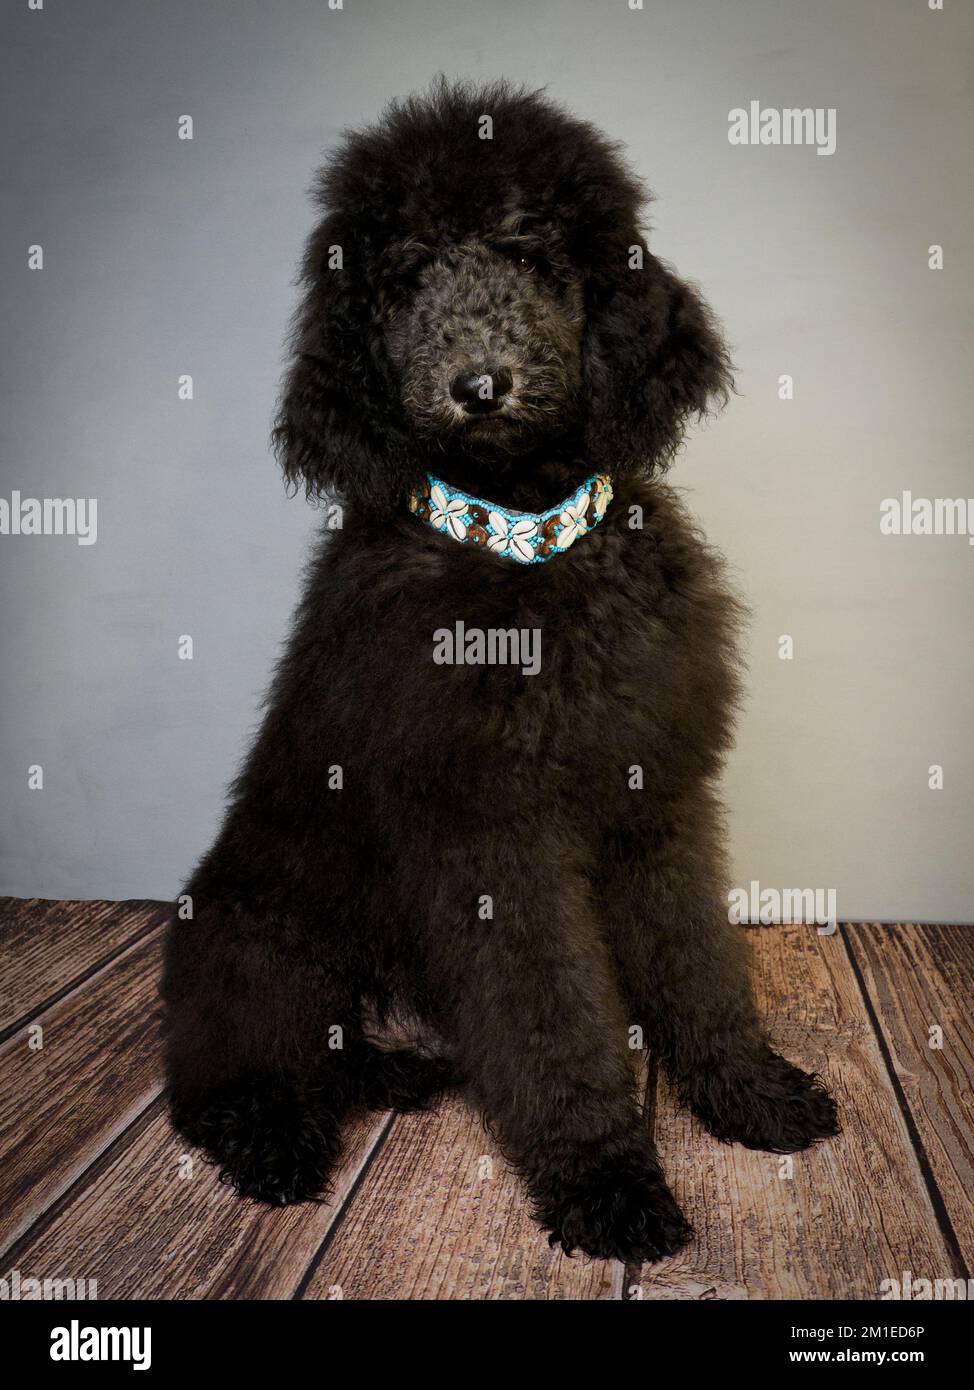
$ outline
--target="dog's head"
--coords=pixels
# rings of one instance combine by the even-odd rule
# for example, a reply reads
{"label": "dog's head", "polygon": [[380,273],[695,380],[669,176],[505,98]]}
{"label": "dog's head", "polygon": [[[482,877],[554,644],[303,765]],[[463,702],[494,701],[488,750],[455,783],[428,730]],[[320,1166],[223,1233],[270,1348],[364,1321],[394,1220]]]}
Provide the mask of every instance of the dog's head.
{"label": "dog's head", "polygon": [[451,454],[509,467],[563,444],[597,470],[616,476],[665,466],[680,443],[684,425],[730,387],[728,359],[716,327],[700,297],[650,254],[637,226],[645,194],[611,143],[590,126],[568,115],[541,96],[500,84],[477,90],[440,80],[429,96],[392,104],[378,125],[349,136],[318,178],[317,197],[325,215],[308,243],[302,273],[306,292],[293,332],[293,356],[273,437],[288,482],[385,511],[396,504],[426,469],[443,471]]}
{"label": "dog's head", "polygon": [[515,209],[496,227],[431,246],[414,241],[402,249],[400,291],[384,308],[384,343],[397,377],[405,413],[417,436],[444,449],[490,456],[527,451],[540,440],[571,432],[578,424],[582,379],[582,348],[585,319],[583,275],[567,254],[557,226]]}

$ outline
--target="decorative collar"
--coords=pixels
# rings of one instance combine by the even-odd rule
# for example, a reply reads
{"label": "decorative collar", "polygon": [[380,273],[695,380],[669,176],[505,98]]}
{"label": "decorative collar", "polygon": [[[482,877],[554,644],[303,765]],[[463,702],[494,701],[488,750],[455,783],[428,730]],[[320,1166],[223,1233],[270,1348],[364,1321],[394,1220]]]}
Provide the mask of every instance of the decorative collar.
{"label": "decorative collar", "polygon": [[614,493],[609,476],[594,473],[564,502],[541,513],[516,511],[478,499],[430,475],[409,497],[409,509],[421,520],[459,542],[481,547],[524,564],[542,563],[567,550],[579,538],[602,521]]}

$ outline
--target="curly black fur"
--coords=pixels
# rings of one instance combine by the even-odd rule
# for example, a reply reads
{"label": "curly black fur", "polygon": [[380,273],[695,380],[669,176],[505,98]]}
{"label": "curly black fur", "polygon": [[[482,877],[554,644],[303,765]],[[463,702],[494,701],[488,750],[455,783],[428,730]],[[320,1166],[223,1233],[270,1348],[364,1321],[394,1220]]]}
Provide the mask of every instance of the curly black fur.
{"label": "curly black fur", "polygon": [[621,1260],[654,1262],[678,1251],[694,1234],[666,1185],[660,1165],[638,1150],[604,1161],[561,1183],[553,1192],[547,1182],[535,1208],[535,1217],[549,1232],[549,1245],[559,1245],[569,1256],[577,1249],[592,1257],[613,1257]]}
{"label": "curly black fur", "polygon": [[[771,1052],[752,1004],[743,934],[728,924],[720,810],[713,786],[732,734],[740,609],[723,584],[720,563],[657,475],[675,454],[686,423],[730,390],[728,355],[703,300],[650,253],[637,228],[644,193],[606,138],[537,95],[499,85],[479,91],[442,82],[426,97],[395,104],[375,127],[349,137],[320,178],[323,218],[304,257],[305,292],[274,440],[288,481],[344,502],[344,527],[322,537],[256,745],[235,785],[221,834],[188,883],[194,918],[171,925],[164,976],[173,1121],[244,1194],[276,1204],[320,1195],[339,1152],[341,1119],[356,1105],[422,1108],[458,1079],[524,1177],[540,1221],[564,1250],[656,1260],[689,1237],[639,1113],[627,1031],[639,1024],[680,1094],[720,1138],[782,1152],[836,1133],[835,1106],[821,1084]],[[556,504],[597,468],[611,473],[617,494],[602,525],[549,564],[529,567],[447,539],[407,514],[404,497],[428,469],[495,502],[535,510]],[[433,664],[433,633],[461,619],[469,627],[542,629],[542,669]],[[409,1016],[441,1044],[442,1058],[373,1047],[366,1019]],[[496,376],[507,392],[487,419],[466,414],[449,383],[467,372]],[[483,114],[493,118],[493,139],[479,139]]]}
{"label": "curly black fur", "polygon": [[445,1092],[456,1087],[458,1080],[453,1067],[446,1058],[425,1056],[405,1049],[382,1050],[370,1048],[361,1073],[360,1099],[367,1108],[381,1110],[394,1109],[402,1113],[431,1109]]}

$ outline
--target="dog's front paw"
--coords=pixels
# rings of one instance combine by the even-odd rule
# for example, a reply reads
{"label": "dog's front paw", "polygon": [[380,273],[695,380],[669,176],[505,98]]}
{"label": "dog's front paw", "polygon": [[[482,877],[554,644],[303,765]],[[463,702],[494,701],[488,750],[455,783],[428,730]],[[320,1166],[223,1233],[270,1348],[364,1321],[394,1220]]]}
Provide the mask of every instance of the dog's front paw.
{"label": "dog's front paw", "polygon": [[201,1093],[170,1096],[172,1124],[220,1168],[220,1180],[230,1184],[242,1196],[274,1207],[318,1199],[325,1191],[328,1175],[341,1150],[339,1119],[299,1088],[280,1078],[250,1076]]}
{"label": "dog's front paw", "polygon": [[593,1258],[613,1258],[625,1261],[654,1262],[677,1252],[692,1237],[692,1230],[666,1185],[661,1173],[641,1156],[628,1156],[603,1164],[562,1185],[538,1204],[537,1219],[550,1232],[549,1244],[558,1245],[570,1256],[576,1249]]}
{"label": "dog's front paw", "polygon": [[693,1101],[693,1108],[711,1133],[724,1142],[737,1142],[749,1148],[781,1153],[800,1151],[820,1140],[836,1136],[840,1131],[836,1103],[819,1077],[805,1072],[768,1049],[765,1059],[747,1075],[735,1077],[730,1085],[725,1078],[716,1078],[718,1083]]}

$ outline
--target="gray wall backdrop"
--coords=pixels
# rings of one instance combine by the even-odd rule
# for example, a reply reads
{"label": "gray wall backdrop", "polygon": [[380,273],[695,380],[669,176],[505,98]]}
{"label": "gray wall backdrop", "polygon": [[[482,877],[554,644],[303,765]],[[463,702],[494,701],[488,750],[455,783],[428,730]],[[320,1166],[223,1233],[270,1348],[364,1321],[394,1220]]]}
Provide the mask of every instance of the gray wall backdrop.
{"label": "gray wall backdrop", "polygon": [[[673,474],[753,606],[748,704],[727,778],[736,880],[769,886],[836,888],[840,917],[973,921],[974,549],[964,536],[884,536],[878,525],[884,497],[974,497],[970,464],[974,7],[952,0],[935,12],[923,0],[648,0],[637,11],[621,0],[348,0],[336,11],[323,0],[47,0],[39,12],[12,0],[3,10],[2,495],[98,498],[98,543],[83,548],[71,536],[0,536],[2,602],[0,892],[53,897],[171,896],[214,832],[224,790],[255,726],[259,698],[286,630],[315,516],[302,499],[287,501],[267,447],[298,257],[312,217],[304,192],[320,155],[343,127],[373,118],[389,96],[425,86],[435,71],[539,84],[623,141],[656,195],[650,245],[704,287],[734,343],[740,391],[720,420],[695,433]],[[836,108],[837,150],[829,157],[802,146],[735,147],[728,142],[728,112],[758,99],[765,107]],[[195,400],[177,399],[177,378],[193,375]],[[178,660],[179,635],[193,635],[195,659]],[[44,269],[28,270],[27,248],[43,245]],[[944,269],[928,269],[929,245],[944,246]],[[778,399],[780,375],[794,376],[794,400]],[[194,140],[176,138],[182,114],[194,117]],[[31,764],[44,766],[44,790],[28,789]],[[778,658],[780,635],[794,637],[794,659]],[[930,765],[943,766],[943,789],[928,787]]]}

